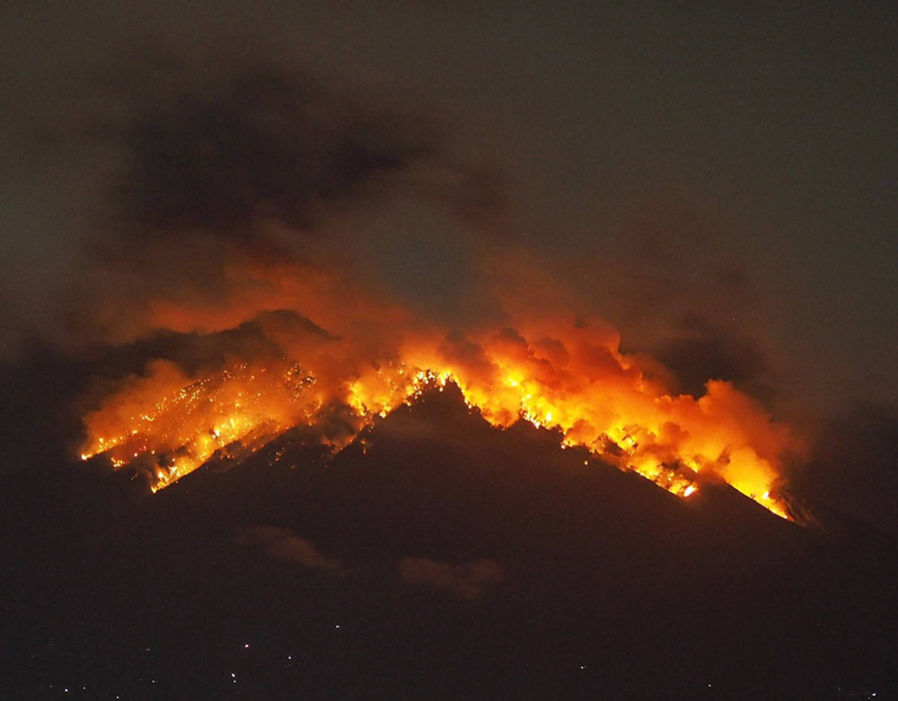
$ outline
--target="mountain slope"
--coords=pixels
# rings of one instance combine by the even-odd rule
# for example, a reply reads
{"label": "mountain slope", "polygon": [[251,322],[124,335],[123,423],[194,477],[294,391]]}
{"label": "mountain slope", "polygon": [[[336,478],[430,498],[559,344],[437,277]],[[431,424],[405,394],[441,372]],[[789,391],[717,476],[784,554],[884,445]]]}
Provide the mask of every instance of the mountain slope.
{"label": "mountain slope", "polygon": [[895,646],[894,542],[840,530],[840,538],[785,522],[725,485],[707,485],[689,500],[678,499],[636,475],[621,472],[577,450],[561,450],[556,435],[521,422],[505,432],[492,429],[449,388],[393,413],[332,459],[294,429],[237,465],[215,461],[151,498],[126,477],[97,479],[98,489],[84,488],[54,537],[29,544],[42,553],[31,562],[22,557],[7,624],[20,698],[54,698],[60,683],[142,698],[712,698],[848,698],[848,694],[890,688]]}

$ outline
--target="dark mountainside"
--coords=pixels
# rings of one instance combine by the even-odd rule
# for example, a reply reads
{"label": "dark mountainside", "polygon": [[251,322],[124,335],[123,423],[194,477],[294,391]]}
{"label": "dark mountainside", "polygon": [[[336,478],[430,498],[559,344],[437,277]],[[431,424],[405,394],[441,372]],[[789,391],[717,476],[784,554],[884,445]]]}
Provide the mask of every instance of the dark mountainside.
{"label": "dark mountainside", "polygon": [[[832,513],[817,528],[801,528],[779,519],[726,486],[707,485],[694,500],[681,501],[635,475],[620,472],[578,450],[560,450],[556,435],[521,424],[500,432],[467,409],[453,387],[393,413],[330,461],[295,429],[236,466],[223,458],[152,497],[131,474],[110,474],[100,460],[74,465],[70,419],[48,410],[33,383],[5,377],[4,428],[2,591],[2,698],[245,699],[791,698],[889,698],[898,685],[895,577],[898,547],[893,539]],[[46,396],[78,390],[68,368],[42,373]]]}

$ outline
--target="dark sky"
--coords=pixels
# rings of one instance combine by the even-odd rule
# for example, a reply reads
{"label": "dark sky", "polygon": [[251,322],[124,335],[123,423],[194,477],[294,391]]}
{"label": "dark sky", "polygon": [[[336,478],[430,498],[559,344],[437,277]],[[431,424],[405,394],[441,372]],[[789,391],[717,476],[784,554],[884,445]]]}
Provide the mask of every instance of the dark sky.
{"label": "dark sky", "polygon": [[[509,227],[551,265],[582,279],[582,293],[634,342],[682,327],[684,316],[708,314],[696,300],[721,294],[705,276],[723,259],[746,287],[710,321],[723,333],[757,337],[798,403],[839,403],[847,397],[890,401],[896,393],[896,166],[895,18],[884,3],[751,4],[738,9],[667,3],[516,5],[491,9],[456,3],[213,3],[86,4],[12,2],[2,9],[3,157],[3,277],[32,316],[55,299],[52,286],[76,266],[84,231],[95,227],[90,206],[103,196],[100,177],[111,156],[66,137],[86,128],[98,84],[107,88],[114,68],[140,82],[141,51],[207,57],[229,52],[313,75],[324,83],[386,102],[396,110],[436,120],[458,151],[471,150],[501,176],[508,193]],[[663,241],[663,252],[652,258],[634,230]],[[424,267],[439,259],[424,244],[416,251]],[[30,144],[25,126],[48,132]],[[420,274],[409,282],[420,290]]]}
{"label": "dark sky", "polygon": [[[116,296],[131,293],[95,273],[110,241],[135,224],[157,233],[177,224],[222,229],[211,213],[252,200],[273,171],[265,196],[306,175],[289,160],[329,131],[367,130],[350,168],[309,175],[307,209],[275,213],[288,225],[306,226],[328,202],[325,239],[348,220],[336,237],[378,283],[426,314],[449,322],[493,315],[492,301],[472,294],[470,281],[526,290],[526,305],[554,295],[608,319],[621,330],[624,349],[650,352],[675,369],[685,390],[695,390],[707,376],[726,376],[795,420],[846,413],[859,401],[888,425],[898,385],[898,312],[894,284],[898,270],[896,166],[895,13],[886,3],[753,4],[732,7],[661,3],[511,4],[490,9],[466,3],[122,3],[10,2],[0,12],[2,238],[4,354],[14,358],[20,340],[34,333],[67,344],[61,321],[92,302],[76,290],[90,284]],[[225,153],[221,169],[211,160],[197,168],[187,221],[178,220],[177,186],[159,153],[188,151],[207,122],[239,142],[246,103],[232,84],[256,72],[303,81],[379,115],[372,120],[331,104],[311,117],[309,143],[282,134]],[[360,181],[409,166],[414,172],[385,206],[348,198]],[[491,250],[508,248],[508,269],[485,271],[479,260],[484,239]],[[245,172],[207,187],[210,172]],[[172,142],[153,141],[170,126],[177,132]],[[256,93],[269,100],[279,88],[262,88]]]}

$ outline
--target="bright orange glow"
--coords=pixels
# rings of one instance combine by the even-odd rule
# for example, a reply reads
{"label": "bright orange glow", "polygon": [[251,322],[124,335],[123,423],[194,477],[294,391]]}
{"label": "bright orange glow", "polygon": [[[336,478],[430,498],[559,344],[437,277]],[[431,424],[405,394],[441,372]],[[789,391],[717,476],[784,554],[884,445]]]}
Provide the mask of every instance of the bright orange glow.
{"label": "bright orange glow", "polygon": [[[641,369],[634,358],[619,351],[617,334],[605,326],[546,322],[465,334],[407,333],[390,352],[374,359],[344,338],[290,350],[293,359],[243,361],[198,377],[187,377],[170,363],[156,362],[144,376],[126,385],[85,418],[88,437],[82,449],[82,460],[105,453],[116,468],[126,465],[143,466],[154,476],[153,491],[166,487],[215,456],[238,458],[297,424],[319,429],[322,441],[339,451],[365,426],[402,405],[414,401],[426,388],[457,384],[468,404],[494,426],[505,429],[520,419],[560,432],[563,447],[582,447],[622,469],[634,471],[676,495],[688,497],[698,491],[705,476],[721,479],[774,513],[788,519],[787,506],[777,491],[780,461],[793,440],[787,428],[772,421],[758,404],[725,381],[709,381],[703,397],[670,394],[662,382]],[[324,429],[338,406],[346,407],[340,430]]]}

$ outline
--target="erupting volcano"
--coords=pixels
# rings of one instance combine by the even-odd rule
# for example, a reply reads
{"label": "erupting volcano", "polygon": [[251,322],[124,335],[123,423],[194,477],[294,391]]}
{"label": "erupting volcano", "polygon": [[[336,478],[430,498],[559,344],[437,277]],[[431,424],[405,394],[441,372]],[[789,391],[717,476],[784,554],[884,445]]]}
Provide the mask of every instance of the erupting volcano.
{"label": "erupting volcano", "polygon": [[398,342],[395,354],[368,359],[351,338],[337,338],[324,333],[304,334],[304,353],[274,358],[248,359],[189,378],[171,364],[159,361],[105,400],[102,406],[84,419],[89,435],[80,455],[84,461],[103,454],[118,468],[129,465],[149,471],[153,491],[161,490],[216,456],[242,457],[293,426],[304,425],[319,431],[321,441],[339,452],[365,427],[402,405],[414,402],[424,389],[454,383],[460,389],[466,404],[497,428],[507,428],[519,420],[557,431],[563,447],[584,447],[607,462],[635,472],[685,499],[698,492],[704,479],[721,479],[782,518],[790,518],[788,505],[780,492],[780,462],[795,443],[786,426],[773,422],[757,403],[724,380],[708,380],[704,397],[671,394],[665,386],[662,369],[654,362],[654,375],[641,367],[639,358],[620,352],[618,334],[604,323],[524,324],[476,333],[412,334]]}

